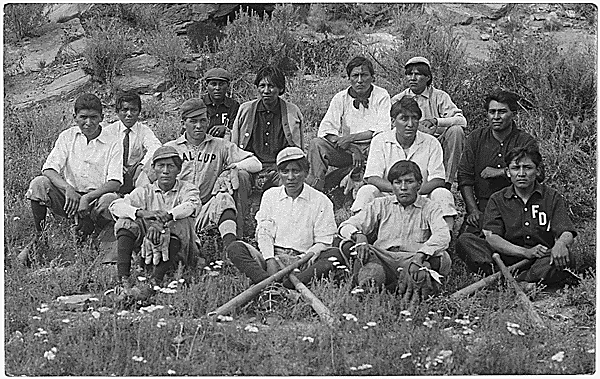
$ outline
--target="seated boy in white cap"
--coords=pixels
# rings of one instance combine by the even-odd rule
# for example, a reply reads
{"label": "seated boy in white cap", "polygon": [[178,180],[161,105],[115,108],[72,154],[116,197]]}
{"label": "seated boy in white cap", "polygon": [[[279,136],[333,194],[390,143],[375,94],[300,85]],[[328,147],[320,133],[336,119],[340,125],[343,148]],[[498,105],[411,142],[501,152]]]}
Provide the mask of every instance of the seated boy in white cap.
{"label": "seated boy in white cap", "polygon": [[443,162],[446,174],[445,181],[445,187],[449,190],[456,176],[465,141],[465,129],[467,122],[460,109],[456,106],[447,93],[434,87],[432,83],[433,79],[430,62],[425,57],[413,57],[405,63],[405,72],[408,88],[391,98],[392,105],[407,95],[413,97],[417,102],[422,112],[419,128],[421,132],[430,134],[438,138],[443,150]]}
{"label": "seated boy in white cap", "polygon": [[[196,228],[197,233],[211,225],[216,225],[223,240],[224,249],[240,235],[244,224],[238,224],[236,206],[234,199],[235,191],[250,193],[250,186],[249,174],[259,172],[262,168],[261,162],[250,152],[241,149],[231,142],[207,134],[209,123],[206,106],[202,100],[197,98],[192,98],[184,102],[180,108],[184,133],[178,138],[165,144],[175,148],[183,162],[182,169],[178,179],[191,182],[199,189],[202,207],[197,217]],[[237,204],[238,209],[242,204]]]}
{"label": "seated boy in white cap", "polygon": [[[331,247],[336,231],[332,202],[322,193],[303,183],[309,171],[309,164],[303,151],[297,147],[287,147],[278,153],[276,160],[277,169],[283,184],[283,186],[273,187],[264,192],[258,213],[256,215],[257,224],[256,235],[258,250],[245,242],[237,241],[228,246],[226,251],[229,258],[238,269],[251,279],[252,283],[258,283],[281,269],[278,260],[284,265],[289,265],[301,258],[305,253],[314,252],[314,256],[308,263],[301,267],[297,276],[300,281],[307,285],[314,277],[319,278],[325,276],[335,267],[334,261],[339,268],[344,261],[338,249]],[[294,288],[289,279],[285,279],[282,284],[288,288]]]}
{"label": "seated boy in white cap", "polygon": [[179,260],[185,264],[198,255],[200,242],[194,231],[195,219],[200,207],[200,192],[192,183],[176,179],[182,168],[182,161],[176,149],[170,146],[162,146],[155,151],[152,157],[152,167],[157,179],[154,183],[138,187],[121,199],[112,202],[109,209],[113,216],[118,219],[114,228],[117,239],[118,258],[117,263],[117,273],[126,295],[137,296],[131,285],[130,278],[132,251],[141,249],[146,266],[154,267],[150,283],[157,286],[161,283],[166,272]]}
{"label": "seated boy in white cap", "polygon": [[240,106],[238,102],[227,95],[232,77],[231,73],[222,68],[212,68],[205,73],[204,80],[207,92],[202,97],[203,102],[206,104],[209,121],[209,127],[208,134],[217,137],[223,138],[231,133],[231,128]]}

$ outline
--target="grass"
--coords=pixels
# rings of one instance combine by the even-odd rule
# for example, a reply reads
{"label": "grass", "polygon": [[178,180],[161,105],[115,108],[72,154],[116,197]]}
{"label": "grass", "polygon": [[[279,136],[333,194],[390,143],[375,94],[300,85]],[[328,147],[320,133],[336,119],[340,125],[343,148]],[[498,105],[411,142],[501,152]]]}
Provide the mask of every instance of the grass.
{"label": "grass", "polygon": [[[515,91],[525,86],[553,101],[529,97],[534,107],[520,114],[518,123],[539,138],[547,166],[547,183],[565,194],[580,234],[573,249],[577,272],[584,278],[580,286],[551,293],[534,293],[535,304],[548,328],[535,329],[515,299],[513,292],[500,283],[458,302],[447,295],[479,279],[454,255],[451,275],[445,279],[442,295],[425,303],[408,316],[392,294],[367,294],[362,300],[350,294],[349,283],[338,285],[326,280],[312,284],[311,290],[328,306],[339,321],[332,329],[324,326],[306,303],[282,302],[269,311],[261,303],[252,302],[238,311],[233,322],[215,322],[204,316],[250,285],[233,267],[225,267],[215,275],[199,266],[174,274],[173,279],[185,279],[174,294],[159,293],[147,304],[116,305],[102,294],[116,285],[116,267],[98,264],[98,253],[89,245],[77,245],[69,232],[69,221],[49,217],[47,231],[51,246],[30,270],[14,265],[14,258],[31,237],[34,227],[24,194],[31,179],[37,175],[59,132],[71,125],[72,103],[57,102],[18,111],[5,104],[4,141],[5,162],[4,193],[4,271],[5,371],[7,375],[45,376],[58,375],[144,376],[149,375],[414,375],[588,374],[595,372],[595,349],[596,281],[595,180],[595,104],[588,99],[590,83],[595,83],[585,63],[589,52],[565,55],[546,53],[549,69],[528,63],[549,44],[524,42],[492,54],[492,60],[450,71],[441,62],[435,70],[436,82],[444,85],[463,109],[472,129],[482,125],[481,96],[500,79],[512,78],[504,63],[519,59],[517,80],[502,82]],[[334,93],[348,86],[342,70],[343,51],[335,51],[335,44],[325,42],[293,60],[299,67],[299,75],[289,75],[286,98],[299,106],[305,117],[305,143],[312,139]],[[219,47],[239,79],[232,87],[240,102],[252,98],[253,62],[242,62],[243,56],[256,53],[247,48],[260,39],[255,35],[245,37],[244,30],[277,31],[294,18],[275,19],[275,25],[251,16],[227,27],[224,38],[239,38],[235,46],[248,45],[236,52]],[[445,51],[432,36],[439,35],[452,42],[452,31],[429,25],[422,30],[398,12],[393,24],[403,33],[422,33],[403,43],[412,49],[454,59],[461,50],[457,44]],[[144,106],[143,116],[163,143],[180,135],[180,121],[169,102],[154,99]],[[317,19],[323,29],[344,22],[344,15],[358,15],[372,29],[383,6],[359,8],[331,6],[336,19]],[[391,62],[383,62],[389,70],[376,65],[378,83],[392,94],[399,92],[401,74]],[[165,38],[175,44],[148,46],[164,53],[162,64],[177,68],[177,56],[187,48],[170,34]],[[93,292],[98,299],[71,311],[54,301],[60,296]],[[202,235],[202,251],[210,263],[220,256],[220,243],[214,235]],[[335,196],[337,223],[349,217],[349,201]],[[524,336],[509,333],[506,322],[519,324]],[[279,43],[294,39],[288,35],[259,37]],[[297,51],[291,45],[274,58],[281,60]],[[336,58],[329,62],[319,61],[321,50]],[[577,86],[569,82],[569,72],[577,72]],[[153,304],[165,307],[150,312],[141,307]],[[559,102],[563,87],[569,89],[567,100]],[[342,314],[352,314],[358,321],[348,320]],[[396,56],[399,63],[405,59],[400,50]],[[257,327],[257,332],[246,330],[247,325]],[[415,17],[428,17],[416,11]]]}

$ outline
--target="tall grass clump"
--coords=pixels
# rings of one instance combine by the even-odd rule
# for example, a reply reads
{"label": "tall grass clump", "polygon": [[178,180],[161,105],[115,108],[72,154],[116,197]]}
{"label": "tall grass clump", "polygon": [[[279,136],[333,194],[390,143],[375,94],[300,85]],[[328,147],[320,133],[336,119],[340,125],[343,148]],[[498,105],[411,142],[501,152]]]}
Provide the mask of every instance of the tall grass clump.
{"label": "tall grass clump", "polygon": [[187,55],[189,48],[183,39],[179,37],[171,27],[167,26],[161,26],[158,30],[147,33],[145,37],[145,48],[148,53],[158,58],[160,64],[166,71],[166,76],[182,95],[190,97],[196,95],[199,87],[191,77],[189,72],[186,68],[183,58]]}
{"label": "tall grass clump", "polygon": [[19,3],[13,3],[4,5],[4,32],[5,38],[11,36],[18,41],[26,37],[35,36],[40,26],[47,22],[47,11],[46,4],[42,3],[37,4],[33,3],[17,4]]}
{"label": "tall grass clump", "polygon": [[120,70],[122,63],[133,53],[133,40],[136,36],[117,21],[114,20],[91,30],[89,42],[83,52],[83,56],[87,59],[87,68],[96,80],[102,83],[110,83]]}

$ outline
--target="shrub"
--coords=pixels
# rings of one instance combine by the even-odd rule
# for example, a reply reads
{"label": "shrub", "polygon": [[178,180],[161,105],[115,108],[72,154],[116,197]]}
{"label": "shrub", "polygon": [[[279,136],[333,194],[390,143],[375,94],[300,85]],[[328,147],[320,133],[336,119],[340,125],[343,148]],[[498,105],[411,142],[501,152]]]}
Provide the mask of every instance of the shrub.
{"label": "shrub", "polygon": [[4,8],[4,28],[5,36],[13,34],[17,41],[25,37],[35,36],[37,29],[47,21],[47,15],[46,4],[42,3],[38,4],[32,3],[20,4],[16,4],[6,4]]}
{"label": "shrub", "polygon": [[190,46],[193,52],[208,51],[212,53],[216,52],[218,42],[223,36],[223,32],[221,27],[211,20],[201,21],[194,22],[187,26],[186,30],[186,34],[190,42]]}
{"label": "shrub", "polygon": [[161,26],[159,30],[147,33],[145,37],[145,48],[148,53],[158,58],[160,64],[166,71],[167,77],[180,93],[191,96],[197,95],[197,90],[199,86],[191,77],[190,72],[186,67],[183,59],[187,54],[189,49],[184,40],[176,35],[175,31],[167,26]]}
{"label": "shrub", "polygon": [[83,55],[87,61],[87,70],[92,74],[95,79],[102,83],[110,83],[115,76],[119,71],[124,60],[130,56],[133,51],[133,40],[135,36],[117,22],[113,20],[105,26],[100,26],[96,29],[91,31],[91,35],[88,43],[83,51]]}
{"label": "shrub", "polygon": [[149,31],[158,30],[160,27],[160,19],[161,13],[160,8],[160,4],[117,4],[120,13],[119,15],[122,20],[127,22],[134,28],[144,31]]}

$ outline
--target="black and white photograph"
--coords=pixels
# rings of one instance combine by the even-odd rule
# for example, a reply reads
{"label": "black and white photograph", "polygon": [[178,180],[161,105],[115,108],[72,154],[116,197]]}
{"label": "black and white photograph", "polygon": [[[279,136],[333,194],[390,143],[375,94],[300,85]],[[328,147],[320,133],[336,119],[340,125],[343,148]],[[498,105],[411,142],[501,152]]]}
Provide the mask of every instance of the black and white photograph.
{"label": "black and white photograph", "polygon": [[3,3],[3,191],[4,375],[32,377],[355,376],[590,375],[596,374],[598,9],[595,3],[306,2],[224,3]]}

